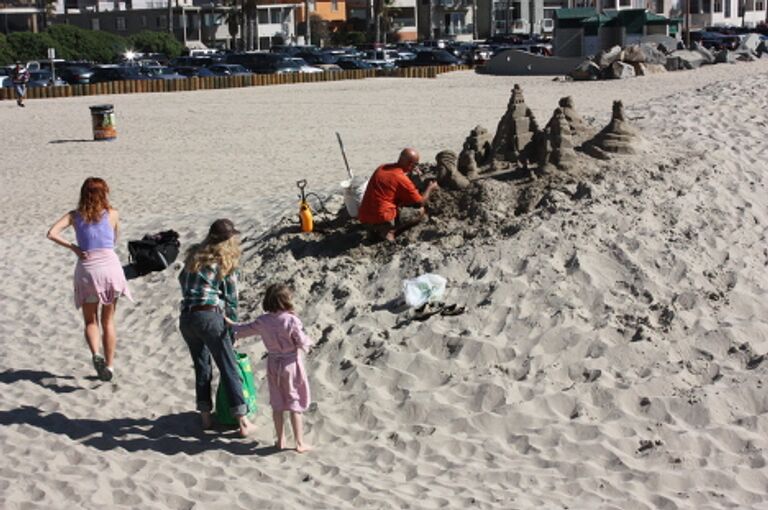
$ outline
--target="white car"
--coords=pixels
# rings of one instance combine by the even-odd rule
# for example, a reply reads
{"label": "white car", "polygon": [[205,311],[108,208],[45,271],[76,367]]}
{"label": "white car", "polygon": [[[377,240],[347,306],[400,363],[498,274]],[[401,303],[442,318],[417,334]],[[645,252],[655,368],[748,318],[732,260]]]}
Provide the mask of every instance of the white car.
{"label": "white car", "polygon": [[324,72],[323,69],[309,65],[303,58],[291,57],[286,59],[297,67],[298,72],[303,73],[320,73]]}

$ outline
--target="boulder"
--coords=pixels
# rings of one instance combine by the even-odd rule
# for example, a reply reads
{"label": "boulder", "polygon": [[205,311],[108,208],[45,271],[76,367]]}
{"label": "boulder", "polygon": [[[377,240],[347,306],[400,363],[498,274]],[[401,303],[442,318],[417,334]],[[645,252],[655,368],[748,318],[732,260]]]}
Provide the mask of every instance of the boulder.
{"label": "boulder", "polygon": [[666,64],[666,55],[651,45],[645,44],[627,46],[623,51],[622,61],[631,64],[637,63]]}
{"label": "boulder", "polygon": [[737,50],[733,52],[733,53],[738,61],[751,62],[756,60],[756,57],[754,53],[748,50]]}
{"label": "boulder", "polygon": [[666,66],[658,64],[653,64],[637,63],[633,65],[634,69],[637,76],[643,76],[655,74],[663,73],[667,72]]}
{"label": "boulder", "polygon": [[586,60],[570,72],[570,76],[575,80],[597,80],[600,74],[600,69],[595,63],[590,60]]}
{"label": "boulder", "polygon": [[694,42],[692,51],[697,53],[701,55],[703,59],[702,65],[707,64],[712,64],[716,63],[716,59],[714,54],[709,50],[697,42]]}
{"label": "boulder", "polygon": [[645,35],[641,39],[641,44],[648,44],[652,45],[661,52],[666,55],[678,49],[678,40],[672,37],[660,34]]}
{"label": "boulder", "polygon": [[728,50],[720,50],[715,53],[715,59],[716,63],[723,63],[736,64],[736,57],[734,53]]}
{"label": "boulder", "polygon": [[603,71],[603,77],[607,79],[621,79],[632,78],[636,76],[634,67],[632,65],[624,63],[620,61],[616,61]]}
{"label": "boulder", "polygon": [[758,34],[754,33],[750,33],[744,37],[738,49],[741,50],[747,50],[753,53],[756,53],[759,46],[763,42]]}
{"label": "boulder", "polygon": [[[695,69],[699,68],[704,60],[703,56],[700,52],[685,50],[677,50],[669,54],[671,58],[678,59],[678,69]],[[676,69],[671,69],[668,65],[666,70],[678,70]],[[669,63],[669,56],[668,61]]]}
{"label": "boulder", "polygon": [[600,69],[604,69],[620,59],[622,51],[621,47],[617,45],[607,50],[601,51],[594,60]]}

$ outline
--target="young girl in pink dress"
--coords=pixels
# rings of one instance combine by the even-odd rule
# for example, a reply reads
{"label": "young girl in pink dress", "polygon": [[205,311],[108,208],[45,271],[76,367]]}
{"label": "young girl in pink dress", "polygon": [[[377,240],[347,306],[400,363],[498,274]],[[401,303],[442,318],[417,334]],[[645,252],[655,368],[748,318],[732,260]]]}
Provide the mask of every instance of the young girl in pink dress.
{"label": "young girl in pink dress", "polygon": [[313,342],[304,332],[302,323],[294,313],[291,292],[287,286],[280,284],[272,284],[267,288],[262,307],[267,312],[251,322],[238,324],[232,323],[235,339],[260,334],[267,351],[267,377],[270,399],[277,439],[277,447],[281,449],[285,448],[284,411],[290,412],[290,418],[296,444],[296,452],[303,453],[311,449],[303,440],[302,414],[310,406],[310,391],[306,372],[300,351],[307,353]]}

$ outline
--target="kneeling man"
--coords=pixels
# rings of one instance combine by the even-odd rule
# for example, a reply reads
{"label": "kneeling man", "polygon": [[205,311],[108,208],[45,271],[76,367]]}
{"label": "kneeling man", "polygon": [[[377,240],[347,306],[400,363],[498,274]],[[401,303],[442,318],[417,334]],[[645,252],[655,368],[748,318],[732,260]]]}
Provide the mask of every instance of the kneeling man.
{"label": "kneeling man", "polygon": [[439,185],[434,181],[430,181],[422,195],[408,176],[416,167],[419,161],[419,154],[415,149],[407,148],[401,152],[397,163],[381,165],[374,173],[368,182],[364,196],[359,209],[358,218],[361,223],[368,225],[370,229],[389,241],[394,241],[396,235],[405,230],[417,224],[427,216],[424,206],[431,192]]}

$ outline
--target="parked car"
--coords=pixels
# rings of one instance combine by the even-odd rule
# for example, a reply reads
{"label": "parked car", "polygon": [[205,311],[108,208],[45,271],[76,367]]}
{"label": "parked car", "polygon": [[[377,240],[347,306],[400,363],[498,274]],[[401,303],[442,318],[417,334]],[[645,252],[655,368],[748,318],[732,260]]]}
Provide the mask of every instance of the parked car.
{"label": "parked car", "polygon": [[303,73],[307,73],[311,74],[316,73],[321,73],[324,71],[321,68],[309,65],[303,58],[295,57],[291,57],[287,59],[287,60],[294,64],[298,68],[298,72]]}
{"label": "parked car", "polygon": [[337,60],[337,64],[341,69],[345,70],[368,69],[372,69],[373,67],[371,64],[360,59],[352,57],[342,57]]}
{"label": "parked car", "polygon": [[697,42],[707,49],[716,50],[734,50],[738,48],[740,44],[740,38],[736,35],[727,35],[715,32],[703,31],[694,31],[690,32],[690,38],[692,42]]}
{"label": "parked car", "polygon": [[398,61],[393,57],[391,53],[388,53],[384,50],[378,49],[376,50],[370,50],[366,51],[362,59],[366,62],[370,64],[375,68],[380,69],[393,69]]}
{"label": "parked car", "polygon": [[261,74],[270,74],[275,73],[280,74],[284,73],[299,72],[298,64],[290,61],[288,56],[282,54],[262,52],[249,52],[247,53],[235,53],[227,55],[226,59],[226,63],[231,64],[239,64],[254,73]]}
{"label": "parked car", "polygon": [[67,85],[67,82],[58,77],[54,78],[51,72],[46,70],[42,70],[38,71],[34,71],[30,73],[30,80],[28,86],[32,88],[38,87],[61,86]]}
{"label": "parked car", "polygon": [[184,79],[186,77],[176,72],[175,68],[163,66],[142,66],[140,72],[151,79],[160,80],[171,80]]}
{"label": "parked car", "polygon": [[451,65],[457,65],[462,64],[460,60],[446,51],[444,50],[425,50],[421,51],[418,51],[415,59],[408,61],[402,61],[400,64],[401,67],[438,66]]}
{"label": "parked car", "polygon": [[177,67],[174,68],[177,73],[186,77],[206,77],[215,76],[215,74],[207,68],[203,67],[185,66]]}
{"label": "parked car", "polygon": [[66,65],[56,69],[56,74],[71,85],[84,84],[90,83],[90,79],[93,74],[94,70],[91,66],[83,65]]}
{"label": "parked car", "polygon": [[215,64],[208,67],[207,69],[211,71],[214,75],[221,76],[242,76],[249,75],[253,74],[253,73],[241,65],[237,64]]}
{"label": "parked car", "polygon": [[220,59],[210,55],[208,56],[184,56],[175,58],[171,60],[170,65],[174,67],[206,67],[220,62]]}
{"label": "parked car", "polygon": [[332,54],[324,52],[311,52],[303,51],[295,54],[294,57],[302,58],[306,63],[324,70],[332,70],[339,67],[336,65],[338,58]]}
{"label": "parked car", "polygon": [[11,69],[4,67],[0,67],[0,87],[6,87],[6,86],[10,87],[11,77]]}
{"label": "parked car", "polygon": [[90,83],[96,83],[127,80],[149,80],[150,78],[140,72],[140,68],[135,66],[102,65],[96,67],[90,79]]}

